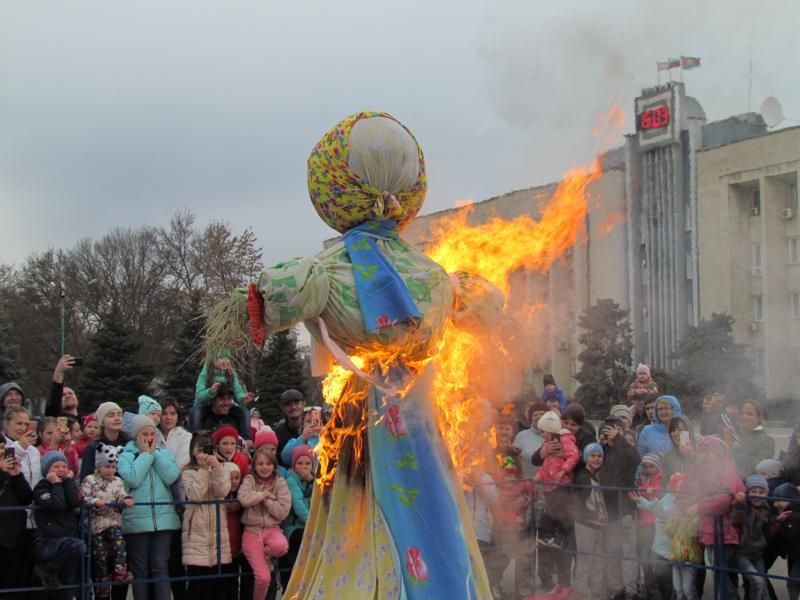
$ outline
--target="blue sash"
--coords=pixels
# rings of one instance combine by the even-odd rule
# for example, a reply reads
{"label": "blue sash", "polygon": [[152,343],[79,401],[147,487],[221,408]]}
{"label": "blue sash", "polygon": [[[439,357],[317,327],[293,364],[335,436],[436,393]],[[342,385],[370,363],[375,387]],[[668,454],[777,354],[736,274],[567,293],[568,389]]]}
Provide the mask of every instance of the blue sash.
{"label": "blue sash", "polygon": [[346,249],[352,264],[355,282],[355,288],[366,330],[372,332],[397,323],[412,320],[418,321],[422,316],[405,283],[392,264],[380,250],[375,242],[375,238],[388,240],[397,238],[395,221],[368,221],[348,230],[343,237]]}

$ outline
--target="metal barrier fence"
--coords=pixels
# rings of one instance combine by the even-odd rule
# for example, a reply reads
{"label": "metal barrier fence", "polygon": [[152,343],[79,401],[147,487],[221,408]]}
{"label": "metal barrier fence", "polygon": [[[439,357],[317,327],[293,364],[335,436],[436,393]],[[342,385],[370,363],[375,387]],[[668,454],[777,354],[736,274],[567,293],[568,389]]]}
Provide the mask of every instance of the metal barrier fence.
{"label": "metal barrier fence", "polygon": [[[208,501],[138,502],[136,506],[158,506],[215,505],[216,572],[208,575],[201,575],[153,578],[140,578],[125,582],[111,581],[93,581],[92,566],[92,536],[90,522],[94,507],[89,504],[82,504],[78,517],[79,537],[86,545],[86,551],[80,562],[79,584],[63,585],[59,590],[77,590],[79,600],[89,600],[94,589],[99,588],[127,587],[136,584],[149,584],[167,581],[171,583],[246,577],[253,577],[252,573],[227,572],[223,570],[222,557],[222,526],[228,528],[222,509],[222,505],[235,503],[237,500],[212,500]],[[0,589],[0,600],[5,596],[47,591],[44,587],[19,587],[21,588]],[[0,513],[13,511],[24,512],[33,511],[35,517],[36,508],[32,506],[0,507]],[[124,504],[108,503],[104,507],[124,509]],[[181,530],[173,530],[173,535],[181,535]],[[280,569],[276,567],[275,572],[278,577]]]}
{"label": "metal barrier fence", "polygon": [[[771,584],[773,580],[788,583],[800,592],[800,576],[788,576],[739,569],[727,562],[728,557],[725,549],[723,516],[716,516],[713,523],[714,533],[714,545],[704,547],[709,553],[704,552],[705,561],[701,563],[680,563],[675,561],[654,559],[642,559],[634,549],[633,556],[622,554],[596,553],[567,548],[546,548],[553,551],[568,555],[577,559],[578,555],[593,556],[621,561],[633,562],[640,566],[680,566],[698,570],[711,571],[713,576],[713,600],[731,600],[739,595],[731,596],[728,590],[727,578],[731,578],[732,584],[741,576],[746,586],[746,576],[760,577],[769,583],[770,595],[774,594]],[[607,491],[615,495],[620,529],[623,528],[625,497],[629,492],[642,493],[641,487],[597,486],[574,484],[556,484],[537,482],[530,478],[521,478],[490,483],[479,483],[468,487],[473,490],[485,487],[501,488],[522,483],[530,483],[535,489],[529,523],[525,527],[530,529],[531,544],[537,545],[537,531],[541,517],[544,513],[543,498],[544,494],[543,489],[544,485],[572,490],[581,489],[602,491],[605,497]],[[532,563],[530,573],[535,585],[537,560],[539,553],[537,548],[531,555]],[[472,492],[470,506],[474,515],[477,507],[477,495]],[[764,496],[765,501],[781,500],[770,496]],[[668,492],[665,488],[657,491],[662,495]],[[796,598],[790,590],[789,595],[792,599]],[[731,494],[731,508],[734,499]],[[631,510],[635,515],[637,507]]]}
{"label": "metal barrier fence", "polygon": [[[94,588],[107,586],[111,587],[145,583],[212,580],[248,576],[240,573],[224,571],[221,559],[222,549],[222,524],[227,524],[221,507],[236,500],[217,500],[213,501],[194,501],[137,503],[146,506],[171,505],[215,505],[216,573],[206,575],[137,579],[130,582],[92,582],[92,539],[90,522],[93,506],[86,504],[82,505],[79,516],[79,537],[86,545],[87,550],[80,562],[80,582],[63,588],[77,590],[80,600],[88,600]],[[727,564],[723,531],[723,519],[719,515],[714,521],[714,546],[706,547],[711,549],[711,564],[679,563],[672,561],[644,559],[637,555],[631,556],[605,553],[601,554],[566,548],[549,548],[572,556],[585,555],[623,561],[632,561],[641,566],[682,566],[711,571],[714,578],[714,600],[723,600],[729,598],[726,589],[726,578],[752,575],[770,580],[785,581],[800,589],[800,577],[795,577],[741,570]],[[594,486],[575,484],[546,484],[550,486],[572,489],[593,489],[608,493],[616,493],[619,528],[623,527],[623,509],[625,502],[624,495],[630,492],[641,492],[641,487]],[[538,488],[538,500],[533,503],[532,523],[532,543],[536,544],[536,526],[543,512],[541,504],[542,484],[529,479],[518,479],[470,486],[473,491],[481,487],[500,488],[527,482]],[[0,600],[8,595],[43,591],[43,587],[24,587],[9,589],[0,589]],[[0,513],[14,511],[31,511],[31,506],[0,507]],[[531,558],[533,562],[531,572],[535,580],[537,551],[533,551]],[[477,505],[477,497],[473,492],[471,506],[474,515]],[[108,504],[105,506],[123,508],[122,505]],[[180,535],[180,530],[176,530],[172,535]],[[279,578],[279,568],[275,570]],[[767,500],[775,499],[767,496]]]}

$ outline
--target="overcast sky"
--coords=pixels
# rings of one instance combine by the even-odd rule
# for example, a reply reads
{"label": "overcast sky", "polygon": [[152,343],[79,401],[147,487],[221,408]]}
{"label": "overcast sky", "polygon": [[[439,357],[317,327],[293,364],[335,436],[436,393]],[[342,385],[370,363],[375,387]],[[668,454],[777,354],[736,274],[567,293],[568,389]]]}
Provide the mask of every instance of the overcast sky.
{"label": "overcast sky", "polygon": [[552,1],[332,1],[202,0],[158,2],[8,0],[0,4],[0,217],[3,228],[0,262],[19,262],[31,252],[69,246],[84,237],[98,237],[115,226],[165,225],[174,212],[189,207],[201,223],[222,218],[238,229],[251,225],[263,246],[265,263],[317,252],[323,239],[334,234],[316,217],[306,194],[305,163],[309,151],[327,129],[348,114],[368,108],[390,111],[414,131],[425,151],[431,184],[424,213],[450,207],[462,199],[481,199],[557,179],[570,165],[588,163],[596,149],[591,126],[614,102],[628,113],[627,131],[632,131],[631,103],[642,87],[656,83],[655,61],[682,54],[702,57],[703,67],[684,74],[689,94],[698,98],[711,120],[748,111],[748,74],[752,60],[752,110],[771,94],[781,100],[786,114],[800,120],[800,2],[793,0]]}

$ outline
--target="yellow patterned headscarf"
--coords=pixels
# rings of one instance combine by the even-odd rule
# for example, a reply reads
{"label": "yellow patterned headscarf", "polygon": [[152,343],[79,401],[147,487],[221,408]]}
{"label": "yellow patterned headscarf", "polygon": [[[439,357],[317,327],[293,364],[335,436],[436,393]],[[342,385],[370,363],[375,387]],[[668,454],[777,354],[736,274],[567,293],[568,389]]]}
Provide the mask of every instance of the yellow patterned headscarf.
{"label": "yellow patterned headscarf", "polygon": [[[308,160],[308,187],[311,200],[318,214],[331,227],[342,233],[368,220],[396,220],[398,230],[402,230],[416,215],[424,202],[427,186],[423,153],[412,133],[394,117],[384,112],[360,112],[346,118],[325,134],[315,147]],[[367,181],[367,177],[361,177],[350,167],[350,135],[354,126],[361,120],[374,117],[385,117],[400,125],[411,136],[418,152],[419,164],[415,182],[408,188],[392,192],[375,188]]]}

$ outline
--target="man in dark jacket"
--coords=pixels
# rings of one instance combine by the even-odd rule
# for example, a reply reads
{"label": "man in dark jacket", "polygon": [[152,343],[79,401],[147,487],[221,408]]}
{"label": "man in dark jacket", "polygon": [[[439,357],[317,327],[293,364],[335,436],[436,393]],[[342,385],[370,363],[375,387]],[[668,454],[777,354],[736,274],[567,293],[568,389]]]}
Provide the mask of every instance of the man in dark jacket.
{"label": "man in dark jacket", "polygon": [[244,426],[238,416],[232,413],[231,409],[234,405],[234,394],[233,390],[227,383],[223,383],[218,389],[214,398],[212,399],[208,410],[205,410],[201,423],[201,430],[212,431],[224,426],[230,426],[237,430],[243,439],[249,439],[250,435],[249,427],[246,432],[241,428]]}
{"label": "man in dark jacket", "polygon": [[[86,545],[78,536],[78,510],[81,504],[80,490],[74,480],[75,474],[68,468],[65,456],[59,452],[54,450],[46,453],[41,460],[42,480],[35,486],[33,493],[36,527],[34,545],[34,555],[37,561],[34,570],[47,589],[54,589],[77,583],[80,575],[80,560],[86,551]],[[71,598],[74,594],[74,590],[64,590],[64,598]]]}
{"label": "man in dark jacket", "polygon": [[[620,597],[636,595],[639,565],[636,560],[634,526],[633,520],[635,505],[629,498],[625,490],[606,490],[604,494],[608,518],[606,533],[607,550],[610,556],[623,556],[625,560],[609,558],[607,562],[607,574],[609,590]],[[608,416],[600,428],[598,437],[605,453],[605,461],[599,475],[599,482],[604,486],[627,488],[633,487],[639,460],[638,452],[623,439],[623,425],[620,419]]]}
{"label": "man in dark jacket", "polygon": [[78,419],[78,399],[73,389],[64,385],[64,377],[67,371],[72,369],[75,366],[76,358],[70,355],[65,355],[61,357],[56,366],[51,380],[49,396],[45,408],[45,416],[58,417],[67,417],[71,426],[73,421]]}
{"label": "man in dark jacket", "polygon": [[[282,450],[290,440],[296,438],[302,433],[303,425],[303,417],[305,405],[304,396],[300,391],[294,389],[290,389],[283,392],[280,397],[280,407],[284,416],[273,428],[278,438],[277,456],[280,458]],[[282,463],[284,467],[289,468],[292,466]]]}

